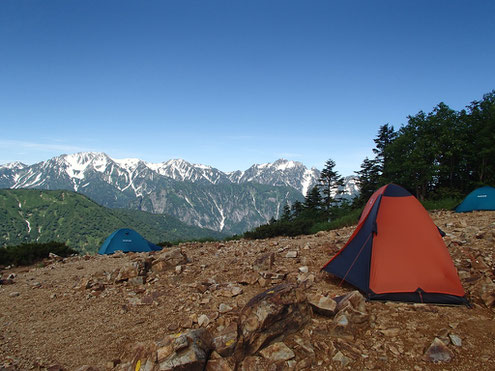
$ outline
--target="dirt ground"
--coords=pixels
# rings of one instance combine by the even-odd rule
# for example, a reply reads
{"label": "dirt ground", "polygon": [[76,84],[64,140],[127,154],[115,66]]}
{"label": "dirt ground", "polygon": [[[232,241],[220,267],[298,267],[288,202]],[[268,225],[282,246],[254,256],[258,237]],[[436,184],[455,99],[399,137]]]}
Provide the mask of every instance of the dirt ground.
{"label": "dirt ground", "polygon": [[[136,259],[147,259],[147,254],[133,254],[110,256],[75,257],[45,262],[45,266],[7,269],[2,271],[2,279],[14,272],[13,284],[0,285],[0,367],[23,370],[47,368],[55,364],[72,371],[83,365],[91,365],[103,370],[110,368],[109,361],[126,359],[133,345],[138,342],[160,341],[168,333],[199,327],[198,318],[204,314],[209,320],[201,325],[215,331],[216,327],[235,320],[242,307],[255,295],[282,281],[292,282],[305,281],[307,294],[338,296],[355,289],[320,273],[321,267],[344,245],[355,227],[349,227],[337,231],[321,232],[315,235],[254,241],[240,241],[182,244],[180,248],[190,261],[177,267],[159,272],[150,272],[144,283],[131,280],[118,283],[114,281],[115,272]],[[370,316],[369,325],[349,338],[338,339],[329,335],[332,318],[315,315],[301,333],[289,335],[284,341],[296,354],[296,361],[311,355],[313,369],[339,369],[332,358],[339,350],[351,360],[348,369],[419,370],[495,370],[494,270],[495,240],[495,212],[478,212],[462,214],[441,211],[431,214],[435,222],[448,235],[444,238],[472,307],[411,304],[392,302],[366,302],[366,308]],[[457,335],[462,341],[462,345],[447,344],[455,356],[449,363],[434,364],[424,359],[425,351],[436,337],[449,340],[449,335]],[[256,258],[274,252],[273,272],[282,274],[285,278],[263,278],[253,268]],[[298,346],[298,336],[308,340],[314,353]],[[220,304],[227,304],[227,310],[218,311]],[[290,251],[297,251],[297,257],[288,256]]]}

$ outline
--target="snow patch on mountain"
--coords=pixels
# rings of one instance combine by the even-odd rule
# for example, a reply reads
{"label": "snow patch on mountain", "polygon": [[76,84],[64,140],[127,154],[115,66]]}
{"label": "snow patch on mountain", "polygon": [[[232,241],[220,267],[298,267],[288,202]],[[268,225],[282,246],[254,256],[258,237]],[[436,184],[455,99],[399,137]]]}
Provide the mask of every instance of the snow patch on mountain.
{"label": "snow patch on mountain", "polygon": [[122,168],[128,171],[128,172],[132,172],[134,170],[138,167],[140,163],[143,163],[143,161],[139,159],[135,158],[126,158],[122,159],[111,159],[118,165]]}
{"label": "snow patch on mountain", "polygon": [[288,160],[282,159],[280,159],[273,163],[273,165],[272,165],[276,170],[281,171],[285,171],[285,170],[293,168],[297,166],[296,162]]}
{"label": "snow patch on mountain", "polygon": [[[193,164],[181,159],[174,159],[159,163],[150,163],[135,158],[113,159],[104,153],[81,152],[69,155],[63,155],[29,166],[11,164],[0,166],[0,188],[15,188],[69,189],[83,193],[103,204],[112,207],[128,207],[156,213],[168,213],[177,217],[186,223],[228,232],[238,233],[266,222],[272,217],[279,217],[281,208],[306,195],[309,189],[318,184],[320,173],[316,168],[309,169],[300,162],[280,159],[272,163],[256,164],[245,170],[239,170],[226,173],[207,165]],[[359,193],[356,177],[346,177],[343,189],[345,193],[344,198],[351,198]],[[268,188],[284,186],[292,188],[286,196],[286,189],[281,195],[279,188]],[[229,187],[211,187],[223,184]],[[258,184],[269,186],[266,189]]]}
{"label": "snow patch on mountain", "polygon": [[307,195],[309,188],[314,182],[314,176],[312,170],[306,169],[304,173],[301,185],[302,186],[301,191],[301,192],[304,196]]}
{"label": "snow patch on mountain", "polygon": [[0,169],[19,170],[27,167],[28,165],[18,161],[14,161],[16,162],[5,163],[7,164],[0,165]]}

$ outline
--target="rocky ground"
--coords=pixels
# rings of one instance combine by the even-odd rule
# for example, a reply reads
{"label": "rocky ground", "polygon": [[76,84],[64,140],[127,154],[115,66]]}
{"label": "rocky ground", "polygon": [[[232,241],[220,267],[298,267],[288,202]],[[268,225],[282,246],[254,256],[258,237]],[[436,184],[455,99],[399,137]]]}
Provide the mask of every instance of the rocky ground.
{"label": "rocky ground", "polygon": [[0,369],[25,370],[138,370],[173,369],[185,364],[194,369],[222,370],[343,369],[422,370],[476,370],[495,369],[495,286],[494,282],[495,212],[479,212],[461,214],[442,211],[431,214],[435,222],[446,234],[445,240],[469,299],[473,307],[412,304],[392,302],[365,302],[362,296],[351,287],[320,272],[320,268],[344,245],[354,227],[293,238],[279,238],[257,241],[234,241],[222,243],[186,244],[156,253],[76,257],[64,259],[53,258],[35,267],[3,269],[0,290]]}

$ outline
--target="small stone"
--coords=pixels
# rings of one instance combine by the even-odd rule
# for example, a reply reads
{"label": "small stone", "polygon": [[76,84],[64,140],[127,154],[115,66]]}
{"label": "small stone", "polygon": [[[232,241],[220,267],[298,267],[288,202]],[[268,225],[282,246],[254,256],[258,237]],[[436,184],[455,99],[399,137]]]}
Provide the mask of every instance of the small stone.
{"label": "small stone", "polygon": [[179,265],[175,267],[175,271],[178,275],[179,274],[182,272],[182,267],[183,266]]}
{"label": "small stone", "polygon": [[299,267],[298,270],[302,273],[308,273],[309,270],[307,266],[301,266],[303,267]]}
{"label": "small stone", "polygon": [[50,252],[48,255],[49,258],[52,259],[57,260],[61,258],[61,257],[57,255],[54,253]]}
{"label": "small stone", "polygon": [[274,263],[274,259],[275,257],[274,253],[268,253],[270,254],[265,254],[257,258],[253,263],[253,269],[257,271],[262,271],[271,270]]}
{"label": "small stone", "polygon": [[203,314],[198,317],[198,325],[201,327],[206,327],[209,323],[210,321],[208,317],[204,314]]}
{"label": "small stone", "polygon": [[340,362],[343,367],[347,366],[351,361],[348,357],[347,357],[340,351],[338,351],[332,359],[335,362]]}
{"label": "small stone", "polygon": [[232,306],[231,308],[230,306],[223,303],[222,302],[219,306],[219,311],[220,313],[224,313],[228,312],[232,310]]}
{"label": "small stone", "polygon": [[335,320],[336,325],[340,327],[344,327],[344,328],[348,326],[349,324],[348,318],[344,315],[339,315]]}
{"label": "small stone", "polygon": [[298,254],[299,253],[295,250],[290,250],[292,251],[288,251],[286,255],[286,258],[297,258]]}
{"label": "small stone", "polygon": [[234,287],[233,286],[231,290],[232,296],[233,297],[234,297],[243,293],[243,289],[241,287],[235,286]]}
{"label": "small stone", "polygon": [[259,283],[260,287],[265,287],[267,284],[267,280],[261,277],[258,280],[258,285]]}
{"label": "small stone", "polygon": [[462,346],[462,339],[458,336],[454,334],[449,334],[449,337],[453,345],[460,347]]}
{"label": "small stone", "polygon": [[435,338],[430,346],[427,350],[425,354],[425,359],[434,363],[441,362],[449,362],[453,357],[453,353],[447,347],[439,338]]}
{"label": "small stone", "polygon": [[143,285],[145,282],[145,277],[141,276],[137,276],[139,277],[133,277],[128,279],[129,284],[134,285],[132,286],[136,286]]}
{"label": "small stone", "polygon": [[286,361],[295,357],[294,352],[289,348],[288,348],[286,344],[282,342],[277,342],[261,350],[260,353],[264,358],[273,361]]}
{"label": "small stone", "polygon": [[384,329],[379,331],[385,336],[388,337],[395,337],[399,335],[400,331],[400,329],[398,328],[391,328],[389,329]]}
{"label": "small stone", "polygon": [[16,297],[20,296],[20,292],[11,292],[9,295],[9,297]]}

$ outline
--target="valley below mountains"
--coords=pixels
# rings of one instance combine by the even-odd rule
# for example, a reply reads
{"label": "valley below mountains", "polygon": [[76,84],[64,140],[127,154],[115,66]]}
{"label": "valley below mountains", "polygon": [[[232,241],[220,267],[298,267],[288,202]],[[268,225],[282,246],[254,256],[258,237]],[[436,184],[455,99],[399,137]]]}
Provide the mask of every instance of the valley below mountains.
{"label": "valley below mountains", "polygon": [[[309,169],[299,162],[281,159],[271,163],[253,165],[245,171],[223,172],[210,166],[194,164],[178,159],[160,163],[150,163],[137,159],[114,160],[104,153],[87,152],[60,156],[29,166],[18,162],[0,165],[0,188],[20,189],[69,190],[83,194],[103,206],[111,208],[132,209],[157,214],[164,214],[172,216],[189,225],[205,228],[231,235],[242,233],[279,216],[287,203],[291,204],[297,200],[302,201],[308,189],[317,184],[320,173],[316,168]],[[343,197],[352,198],[359,193],[355,176],[345,177]]]}

